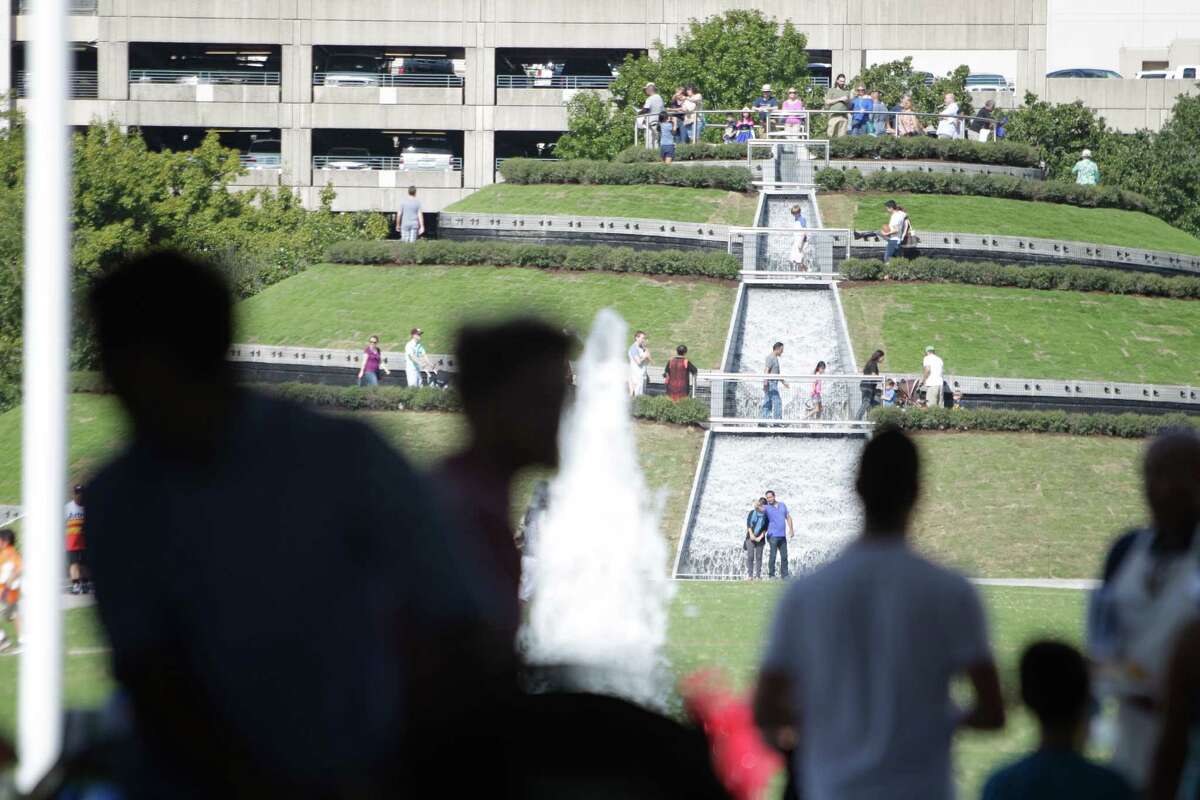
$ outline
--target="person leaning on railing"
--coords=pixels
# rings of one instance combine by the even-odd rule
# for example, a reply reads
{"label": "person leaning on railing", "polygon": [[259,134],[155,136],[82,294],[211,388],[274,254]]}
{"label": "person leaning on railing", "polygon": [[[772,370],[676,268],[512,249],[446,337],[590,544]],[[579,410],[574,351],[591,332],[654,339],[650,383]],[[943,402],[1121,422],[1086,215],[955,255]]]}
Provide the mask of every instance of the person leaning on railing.
{"label": "person leaning on railing", "polygon": [[664,101],[653,82],[648,82],[644,88],[646,100],[638,113],[638,119],[639,127],[645,127],[645,142],[647,148],[653,148],[658,146],[658,131],[659,117],[664,109]]}
{"label": "person leaning on railing", "polygon": [[913,108],[913,103],[910,95],[904,95],[900,101],[901,112],[897,115],[894,127],[897,136],[922,136],[925,132],[923,127]]}

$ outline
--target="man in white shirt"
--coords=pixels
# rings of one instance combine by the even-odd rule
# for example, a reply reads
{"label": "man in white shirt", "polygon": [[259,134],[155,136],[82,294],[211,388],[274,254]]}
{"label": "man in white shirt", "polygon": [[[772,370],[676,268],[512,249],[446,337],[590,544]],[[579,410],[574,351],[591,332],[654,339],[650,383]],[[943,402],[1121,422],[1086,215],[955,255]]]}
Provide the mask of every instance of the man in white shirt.
{"label": "man in white shirt", "polygon": [[905,237],[908,217],[906,212],[893,200],[889,200],[884,204],[889,213],[889,220],[882,232],[886,237],[886,247],[884,257],[885,264],[892,257],[899,254]]}
{"label": "man in white shirt", "polygon": [[632,398],[643,394],[646,381],[646,366],[650,359],[646,345],[647,338],[644,331],[638,330],[635,334],[634,340],[628,351],[629,369],[629,390]]}
{"label": "man in white shirt", "polygon": [[939,113],[939,120],[937,126],[937,138],[942,139],[956,139],[961,138],[962,122],[958,117],[959,111],[959,106],[953,93],[947,92],[944,98],[945,105]]}
{"label": "man in white shirt", "polygon": [[936,354],[934,346],[930,345],[925,348],[925,355],[923,363],[922,383],[926,390],[926,397],[927,407],[944,408],[943,388],[944,374],[944,361]]}
{"label": "man in white shirt", "polygon": [[422,386],[421,372],[426,360],[426,351],[421,341],[423,330],[415,326],[410,332],[410,339],[405,347],[405,358],[406,386],[414,388]]}
{"label": "man in white shirt", "polygon": [[[755,719],[768,742],[791,755],[805,800],[921,798],[925,800],[947,800],[953,796],[950,745],[956,728],[999,729],[1004,723],[1003,703],[980,600],[966,578],[922,559],[906,543],[907,529],[918,494],[919,461],[915,445],[899,430],[878,433],[864,448],[856,485],[866,513],[863,534],[838,559],[797,580],[787,591],[776,611],[755,694]],[[967,710],[956,708],[949,695],[951,681],[965,675],[974,689],[974,705]]]}

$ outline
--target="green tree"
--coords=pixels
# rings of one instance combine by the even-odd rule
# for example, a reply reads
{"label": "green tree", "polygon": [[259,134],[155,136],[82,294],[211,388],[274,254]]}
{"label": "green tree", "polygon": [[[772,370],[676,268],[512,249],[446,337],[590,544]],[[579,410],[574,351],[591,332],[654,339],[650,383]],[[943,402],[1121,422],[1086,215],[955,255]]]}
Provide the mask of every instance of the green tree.
{"label": "green tree", "polygon": [[560,137],[555,147],[555,155],[560,158],[609,160],[632,143],[633,126],[637,108],[631,104],[619,108],[596,92],[582,91],[574,95],[567,104],[568,120],[568,131]]}
{"label": "green tree", "polygon": [[1200,188],[1200,97],[1180,95],[1176,100],[1171,118],[1152,139],[1150,158],[1127,161],[1129,172],[1140,173],[1145,183],[1145,190],[1158,205],[1158,215],[1174,225],[1200,237],[1200,203],[1197,199],[1197,193]]}
{"label": "green tree", "polygon": [[1107,129],[1104,119],[1078,101],[1062,104],[1053,104],[1038,99],[1036,95],[1027,92],[1022,107],[1010,114],[1007,129],[1008,138],[1035,146],[1045,159],[1048,176],[1059,179],[1071,179],[1071,167],[1079,158],[1083,148],[1097,149],[1105,137]]}

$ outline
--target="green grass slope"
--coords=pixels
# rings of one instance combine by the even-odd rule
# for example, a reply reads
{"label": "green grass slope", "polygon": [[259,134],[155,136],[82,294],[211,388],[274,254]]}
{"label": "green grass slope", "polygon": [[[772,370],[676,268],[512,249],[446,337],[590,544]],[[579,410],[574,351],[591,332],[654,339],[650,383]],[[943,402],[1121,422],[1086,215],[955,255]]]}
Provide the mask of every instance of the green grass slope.
{"label": "green grass slope", "polygon": [[882,204],[889,196],[905,207],[918,234],[923,231],[940,231],[1048,238],[1143,248],[1200,256],[1200,239],[1180,230],[1149,214],[1115,209],[1091,209],[1059,204],[985,197],[866,193],[862,194],[820,194],[818,200],[825,226],[875,231],[887,220]]}
{"label": "green grass slope", "polygon": [[449,211],[525,214],[606,216],[752,226],[757,194],[742,194],[723,190],[649,185],[597,185],[551,184],[523,185],[501,183],[485,187],[448,207]]}
{"label": "green grass slope", "polygon": [[275,285],[239,304],[240,340],[270,344],[361,348],[370,334],[379,334],[384,349],[401,349],[414,325],[425,329],[425,345],[430,352],[449,352],[455,329],[465,321],[518,313],[535,313],[580,331],[589,330],[596,311],[610,306],[620,313],[632,327],[647,330],[654,364],[664,365],[678,344],[687,344],[691,357],[704,369],[718,366],[737,290],[732,284],[702,280],[605,273],[550,272],[527,268],[319,265]]}
{"label": "green grass slope", "polygon": [[1200,384],[1200,301],[948,284],[910,284],[880,283],[843,287],[842,296],[858,363],[877,347],[888,352],[887,369],[919,372],[925,345],[935,344],[951,373],[980,376],[1084,379],[1181,384]]}

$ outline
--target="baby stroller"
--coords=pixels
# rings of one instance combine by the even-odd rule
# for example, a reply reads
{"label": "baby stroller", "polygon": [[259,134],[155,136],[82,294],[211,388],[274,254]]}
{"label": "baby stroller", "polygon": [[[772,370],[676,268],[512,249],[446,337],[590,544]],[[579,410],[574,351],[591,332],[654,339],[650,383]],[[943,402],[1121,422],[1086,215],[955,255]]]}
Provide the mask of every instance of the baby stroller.
{"label": "baby stroller", "polygon": [[915,379],[901,379],[896,381],[896,386],[895,405],[898,407],[916,407],[924,404],[917,394],[919,387],[919,381]]}
{"label": "baby stroller", "polygon": [[436,365],[427,360],[421,366],[420,376],[421,386],[445,390],[450,386],[449,374],[443,369],[444,363],[440,360]]}

